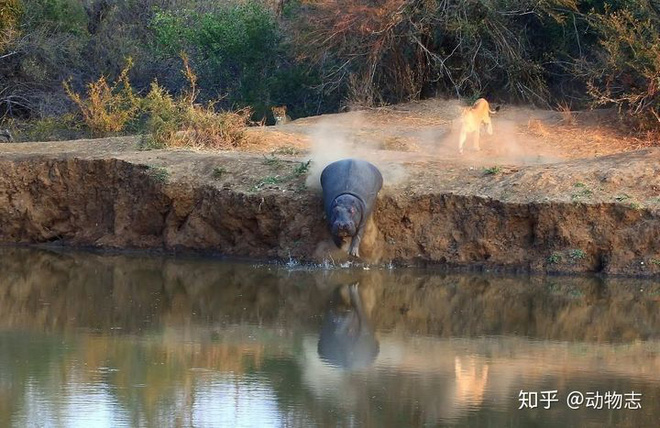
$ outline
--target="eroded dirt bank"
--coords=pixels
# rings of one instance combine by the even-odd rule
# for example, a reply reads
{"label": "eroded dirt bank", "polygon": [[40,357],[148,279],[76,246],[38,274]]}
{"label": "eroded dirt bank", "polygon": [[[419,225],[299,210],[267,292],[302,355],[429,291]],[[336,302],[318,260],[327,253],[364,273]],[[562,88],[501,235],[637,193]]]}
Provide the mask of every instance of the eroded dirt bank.
{"label": "eroded dirt bank", "polygon": [[[230,153],[214,154],[179,151],[135,151],[116,148],[133,143],[124,139],[103,149],[84,142],[66,145],[31,143],[32,148],[0,153],[0,242],[6,244],[55,243],[76,246],[202,251],[242,257],[307,261],[342,260],[343,255],[329,244],[318,190],[304,186],[306,177],[297,170],[305,156],[278,158],[276,166],[259,155]],[[376,228],[361,251],[368,261],[411,265],[440,264],[449,266],[558,272],[601,272],[609,274],[651,275],[660,273],[660,206],[658,202],[660,149],[647,150],[551,165],[505,168],[492,173],[481,168],[428,161],[418,164],[397,163],[396,175],[405,175],[405,180],[390,179],[379,199],[374,218]],[[387,180],[394,172],[385,160],[379,164]]]}

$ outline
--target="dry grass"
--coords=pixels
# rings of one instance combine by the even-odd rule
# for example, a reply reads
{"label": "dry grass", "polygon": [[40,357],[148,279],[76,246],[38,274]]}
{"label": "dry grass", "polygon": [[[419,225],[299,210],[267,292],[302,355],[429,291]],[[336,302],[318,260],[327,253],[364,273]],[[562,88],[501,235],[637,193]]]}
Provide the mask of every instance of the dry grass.
{"label": "dry grass", "polygon": [[549,132],[547,128],[540,119],[529,119],[527,123],[527,131],[531,134],[536,136],[543,137],[547,136]]}
{"label": "dry grass", "polygon": [[560,103],[557,108],[561,116],[561,121],[564,125],[573,126],[577,125],[577,120],[575,114],[567,103]]}
{"label": "dry grass", "polygon": [[148,113],[147,130],[151,135],[151,144],[156,147],[188,147],[196,149],[235,149],[240,148],[246,144],[246,129],[249,123],[252,111],[249,107],[235,111],[216,111],[214,103],[203,105],[195,103],[199,93],[197,87],[197,77],[189,65],[188,58],[182,54],[183,66],[183,72],[189,84],[188,90],[178,97],[173,97],[155,82],[151,85],[151,89],[145,100],[145,109]]}
{"label": "dry grass", "polygon": [[395,136],[391,136],[383,140],[380,149],[385,150],[399,151],[408,152],[414,152],[420,150],[417,144],[409,138],[404,138]]}
{"label": "dry grass", "polygon": [[78,107],[85,123],[94,136],[103,136],[123,131],[128,122],[134,119],[140,108],[140,101],[133,91],[128,78],[128,73],[133,64],[132,60],[129,58],[126,65],[115,83],[109,84],[105,76],[101,76],[98,80],[87,85],[87,93],[85,99],[73,90],[68,81],[63,82],[64,88],[68,96]]}

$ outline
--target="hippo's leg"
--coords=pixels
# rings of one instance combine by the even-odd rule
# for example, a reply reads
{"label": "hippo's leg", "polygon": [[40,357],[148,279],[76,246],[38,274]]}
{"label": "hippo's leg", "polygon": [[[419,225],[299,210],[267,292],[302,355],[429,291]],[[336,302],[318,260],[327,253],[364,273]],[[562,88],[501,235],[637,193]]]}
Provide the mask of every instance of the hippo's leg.
{"label": "hippo's leg", "polygon": [[349,249],[349,253],[350,255],[355,257],[359,257],[359,248],[364,230],[364,225],[360,227],[359,227],[355,235],[352,239],[351,244]]}

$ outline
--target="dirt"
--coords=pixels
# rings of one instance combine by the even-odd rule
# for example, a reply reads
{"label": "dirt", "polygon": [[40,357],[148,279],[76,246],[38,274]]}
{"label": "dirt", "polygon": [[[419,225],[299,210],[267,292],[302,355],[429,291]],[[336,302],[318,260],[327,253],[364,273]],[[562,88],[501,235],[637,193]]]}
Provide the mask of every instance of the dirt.
{"label": "dirt", "polygon": [[406,265],[437,264],[456,268],[554,272],[599,272],[608,274],[653,275],[660,273],[660,150],[653,141],[641,141],[617,131],[610,111],[562,113],[505,106],[493,118],[494,136],[482,135],[482,151],[457,154],[458,103],[434,100],[383,108],[300,119],[279,127],[258,127],[249,129],[251,142],[242,152],[208,152],[185,150],[140,150],[138,137],[0,145],[0,243],[63,245],[209,252],[235,257],[341,263],[349,258],[331,245],[322,212],[317,176],[325,163],[344,156],[362,157],[375,163],[382,171],[386,181],[361,252],[364,262]]}

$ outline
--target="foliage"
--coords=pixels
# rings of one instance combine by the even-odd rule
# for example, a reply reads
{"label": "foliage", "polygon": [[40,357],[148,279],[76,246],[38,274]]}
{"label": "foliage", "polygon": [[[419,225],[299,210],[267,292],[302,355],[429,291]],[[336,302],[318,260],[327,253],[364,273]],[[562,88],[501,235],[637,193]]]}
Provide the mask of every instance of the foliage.
{"label": "foliage", "polygon": [[184,146],[200,148],[226,149],[240,147],[245,141],[245,130],[251,114],[251,109],[245,108],[234,112],[226,111],[216,112],[214,103],[210,103],[205,106],[195,103],[198,95],[197,84],[197,77],[190,67],[187,57],[182,55],[184,66],[183,73],[189,83],[189,88],[178,97],[173,97],[154,81],[143,105],[144,113],[147,117],[145,131],[151,134],[153,146],[160,147]]}
{"label": "foliage", "polygon": [[547,97],[547,87],[542,67],[530,38],[535,28],[562,25],[568,13],[576,8],[575,0],[518,1],[497,0],[464,2],[452,1],[388,0],[379,2],[338,0],[314,2],[305,6],[309,20],[298,20],[296,35],[301,55],[316,63],[331,63],[324,67],[323,84],[328,91],[346,88],[352,101],[359,104],[370,104],[417,98],[437,92],[451,93],[460,97],[487,92],[496,92],[513,100],[541,101]]}
{"label": "foliage", "polygon": [[18,0],[0,0],[0,55],[3,53],[7,45],[11,43],[17,36],[18,30],[18,22],[21,11],[21,7]]}
{"label": "foliage", "polygon": [[629,117],[641,130],[660,129],[660,12],[651,7],[652,2],[637,2],[631,6],[615,11],[608,7],[602,15],[594,12],[589,15],[593,27],[599,32],[602,49],[596,61],[580,64],[588,75],[588,90],[596,105],[615,105]]}
{"label": "foliage", "polygon": [[67,94],[78,107],[85,123],[94,136],[102,136],[122,131],[130,120],[134,119],[139,109],[139,100],[132,88],[127,74],[132,66],[132,61],[129,57],[126,65],[116,81],[112,85],[108,84],[106,77],[102,75],[98,80],[87,85],[87,96],[83,99],[80,94],[75,92],[67,81],[64,82],[64,87]]}
{"label": "foliage", "polygon": [[158,57],[170,57],[182,50],[188,52],[196,64],[206,93],[213,94],[227,94],[224,105],[252,106],[261,118],[267,113],[271,105],[285,103],[302,113],[310,113],[310,97],[304,93],[306,84],[313,81],[313,77],[291,63],[279,26],[272,11],[261,2],[253,1],[225,3],[208,12],[192,9],[161,11],[155,13],[150,26],[154,33],[153,49]]}
{"label": "foliage", "polygon": [[557,252],[553,252],[548,258],[548,263],[553,264],[557,264],[561,262],[562,260],[562,256],[561,254]]}
{"label": "foliage", "polygon": [[159,166],[148,166],[147,174],[155,180],[159,182],[164,183],[168,181],[170,174],[166,167]]}
{"label": "foliage", "polygon": [[79,119],[75,114],[69,113],[59,116],[48,116],[26,123],[15,136],[22,141],[46,141],[69,140],[83,137],[85,134]]}
{"label": "foliage", "polygon": [[[484,96],[502,101],[532,103],[547,106],[562,106],[567,120],[572,120],[571,110],[590,106],[617,106],[634,130],[660,130],[660,41],[660,18],[657,0],[468,0],[297,0],[293,1],[237,0],[206,2],[187,0],[151,0],[118,2],[107,0],[0,0],[0,117],[43,122],[36,128],[54,125],[58,117],[81,108],[69,95],[87,93],[93,81],[100,100],[107,100],[109,111],[95,110],[96,134],[112,133],[119,125],[108,100],[116,99],[122,89],[111,84],[120,80],[127,56],[136,59],[129,73],[134,94],[147,94],[155,114],[149,125],[165,135],[175,135],[184,123],[158,124],[176,112],[175,120],[184,120],[183,113],[167,103],[179,103],[179,96],[190,96],[189,79],[179,72],[179,52],[186,51],[200,78],[195,83],[198,103],[216,102],[212,111],[251,108],[252,120],[271,119],[270,106],[285,104],[293,117],[335,112],[346,106],[387,104],[440,95],[468,99]],[[123,132],[136,132],[149,121],[143,110],[137,117],[125,120]],[[209,117],[193,107],[186,120],[202,121]],[[67,80],[69,94],[60,82]],[[160,92],[151,85],[156,80]]]}
{"label": "foliage", "polygon": [[501,172],[502,168],[499,166],[494,166],[492,167],[484,168],[484,175],[495,175]]}
{"label": "foliage", "polygon": [[213,170],[213,176],[215,179],[219,179],[227,172],[225,168],[223,167],[214,167]]}
{"label": "foliage", "polygon": [[306,161],[308,162],[301,162],[294,170],[293,175],[296,176],[301,176],[307,174],[310,168],[311,164],[311,160]]}
{"label": "foliage", "polygon": [[586,255],[585,251],[581,249],[571,249],[568,251],[569,257],[573,260],[579,260],[583,259]]}
{"label": "foliage", "polygon": [[40,1],[28,0],[25,3],[25,10],[29,13],[27,25],[33,27],[49,28],[58,32],[81,34],[87,30],[88,18],[84,7],[83,2],[75,0],[42,0]]}

